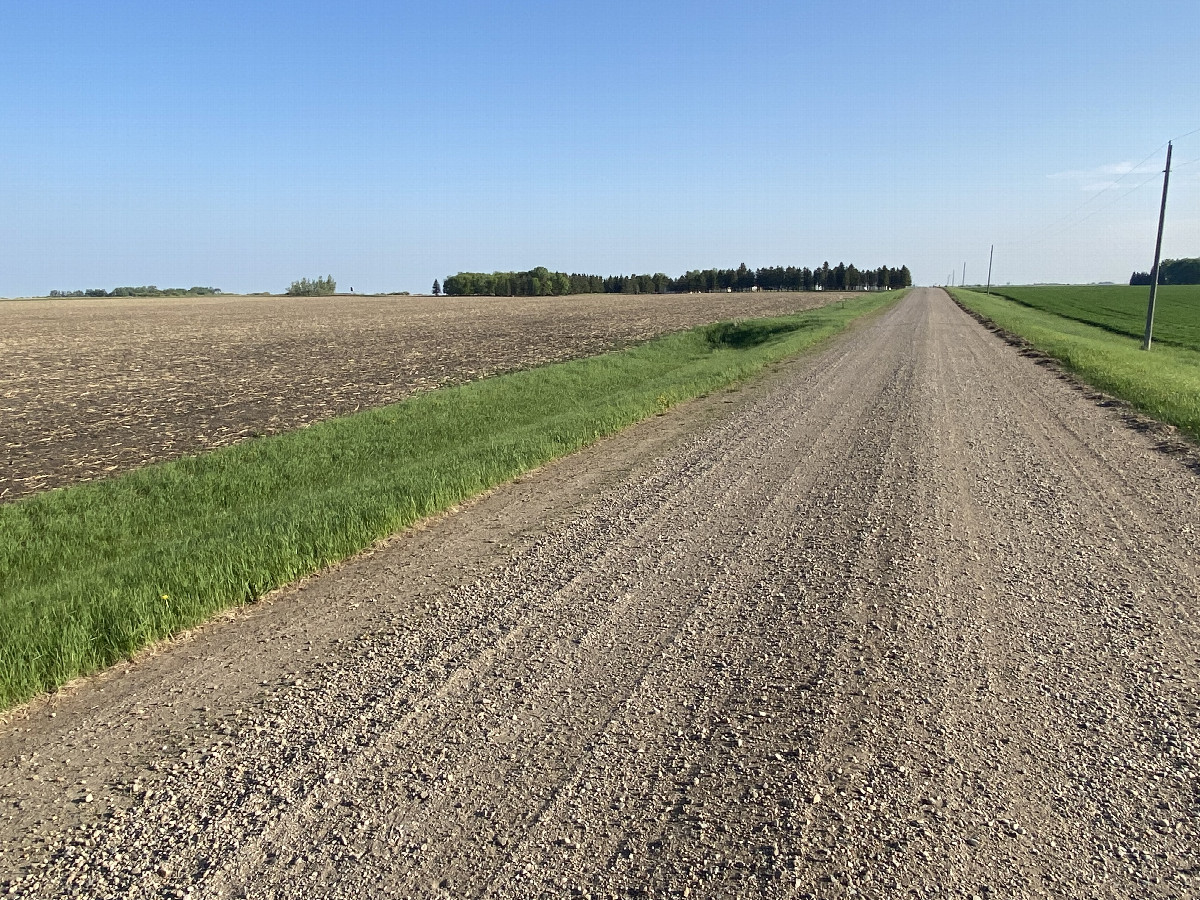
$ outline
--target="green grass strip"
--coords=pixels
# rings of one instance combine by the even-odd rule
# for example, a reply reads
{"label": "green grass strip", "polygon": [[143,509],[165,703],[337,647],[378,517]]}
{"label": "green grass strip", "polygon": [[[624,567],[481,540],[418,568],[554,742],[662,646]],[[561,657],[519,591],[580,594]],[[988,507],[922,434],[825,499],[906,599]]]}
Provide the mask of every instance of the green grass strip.
{"label": "green grass strip", "polygon": [[630,349],[435,391],[395,404],[290,432],[134,471],[116,478],[69,487],[0,506],[0,709],[111,664],[158,640],[359,552],[381,538],[678,403],[741,380],[844,329],[853,319],[896,301],[901,292],[873,294],[788,317],[711,325],[661,338]]}
{"label": "green grass strip", "polygon": [[[993,292],[1028,306],[1139,339],[1143,336],[1149,289],[1145,286],[1105,285],[1057,285],[1053,286],[1008,286],[993,288]],[[1158,287],[1154,331],[1155,344],[1168,344],[1200,352],[1200,285],[1164,285]]]}
{"label": "green grass strip", "polygon": [[1156,343],[1150,352],[1142,351],[1140,339],[1120,334],[1001,297],[962,289],[952,289],[950,293],[964,305],[1007,331],[1023,338],[1040,351],[1058,360],[1065,368],[1099,389],[1127,401],[1146,414],[1177,427],[1194,438],[1200,439],[1200,351]]}

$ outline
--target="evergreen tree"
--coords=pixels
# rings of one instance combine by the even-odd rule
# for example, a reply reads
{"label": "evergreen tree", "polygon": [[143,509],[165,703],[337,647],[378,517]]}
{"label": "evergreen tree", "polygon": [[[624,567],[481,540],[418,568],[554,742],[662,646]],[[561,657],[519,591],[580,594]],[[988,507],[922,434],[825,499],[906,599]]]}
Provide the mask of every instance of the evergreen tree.
{"label": "evergreen tree", "polygon": [[661,273],[600,276],[577,273],[554,272],[542,267],[523,272],[461,273],[446,278],[440,285],[443,295],[539,296],[593,293],[619,293],[634,294],[745,291],[756,287],[760,290],[845,290],[898,288],[912,285],[908,267],[897,269],[882,266],[875,270],[861,270],[854,266],[841,263],[834,270],[826,260],[818,269],[787,267],[764,267],[754,271],[744,264],[735,269],[690,270],[676,279]]}
{"label": "evergreen tree", "polygon": [[1200,258],[1189,258],[1187,259],[1164,260],[1160,265],[1160,283],[1169,285],[1200,284]]}

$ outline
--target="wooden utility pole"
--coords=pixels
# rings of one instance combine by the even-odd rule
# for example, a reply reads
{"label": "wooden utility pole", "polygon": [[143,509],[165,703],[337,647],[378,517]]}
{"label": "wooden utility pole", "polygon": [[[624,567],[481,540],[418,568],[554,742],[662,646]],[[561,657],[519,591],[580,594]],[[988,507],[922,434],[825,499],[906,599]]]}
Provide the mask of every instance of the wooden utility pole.
{"label": "wooden utility pole", "polygon": [[1157,288],[1158,284],[1161,247],[1164,224],[1172,151],[1172,145],[1169,141],[1164,174],[1164,180],[1153,266],[1151,272],[1151,282],[1144,336],[1143,349],[1147,351],[1151,349],[1153,321]]}
{"label": "wooden utility pole", "polygon": [[989,253],[989,262],[986,293],[990,296],[990,287],[992,272],[992,265],[994,250],[994,245],[991,245]]}

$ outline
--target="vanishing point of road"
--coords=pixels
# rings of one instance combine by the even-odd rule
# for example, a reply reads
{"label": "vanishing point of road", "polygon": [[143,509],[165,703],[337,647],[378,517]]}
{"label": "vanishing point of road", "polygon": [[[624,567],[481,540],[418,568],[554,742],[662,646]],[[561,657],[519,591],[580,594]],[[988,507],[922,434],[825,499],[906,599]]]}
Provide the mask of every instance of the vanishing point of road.
{"label": "vanishing point of road", "polygon": [[1165,453],[1158,436],[985,330],[936,289],[918,289],[813,355],[781,365],[754,383],[689,404],[537,472],[264,602],[19,712],[0,727],[0,891],[28,897],[954,897],[1185,898],[1200,895],[1200,554],[1200,476],[1194,453]]}

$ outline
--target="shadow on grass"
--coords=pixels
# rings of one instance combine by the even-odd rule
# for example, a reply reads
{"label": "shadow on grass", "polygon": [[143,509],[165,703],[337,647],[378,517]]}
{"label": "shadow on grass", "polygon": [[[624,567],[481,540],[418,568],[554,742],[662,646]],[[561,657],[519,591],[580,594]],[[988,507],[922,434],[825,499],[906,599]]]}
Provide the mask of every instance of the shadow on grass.
{"label": "shadow on grass", "polygon": [[801,322],[789,321],[752,320],[743,322],[719,322],[705,328],[705,340],[714,349],[728,348],[743,349],[760,345],[802,329],[805,325]]}

